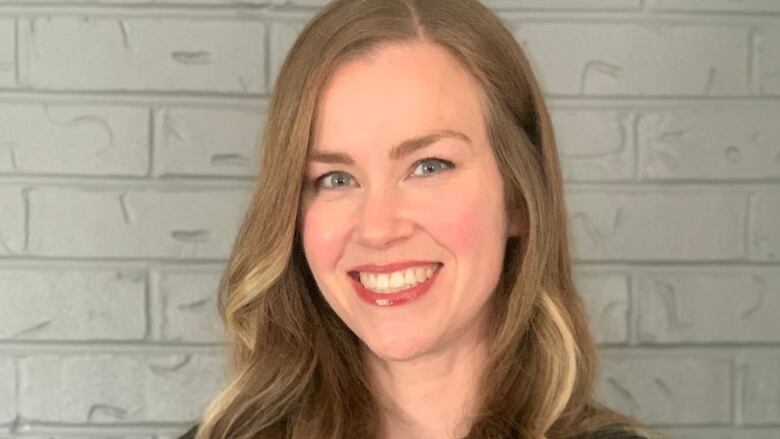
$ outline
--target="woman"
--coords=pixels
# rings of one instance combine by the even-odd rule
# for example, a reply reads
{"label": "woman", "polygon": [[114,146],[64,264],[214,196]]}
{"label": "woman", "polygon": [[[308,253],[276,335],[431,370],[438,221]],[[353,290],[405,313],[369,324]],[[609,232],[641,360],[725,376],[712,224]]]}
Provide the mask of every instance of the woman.
{"label": "woman", "polygon": [[206,410],[200,423],[183,438],[559,438],[584,437],[635,438],[636,421],[601,406],[593,400],[596,355],[581,301],[572,282],[561,177],[551,124],[541,92],[527,60],[511,34],[479,0],[337,0],[324,7],[307,25],[287,56],[274,89],[262,144],[262,163],[253,199],[221,281],[219,307],[233,341],[233,378]]}

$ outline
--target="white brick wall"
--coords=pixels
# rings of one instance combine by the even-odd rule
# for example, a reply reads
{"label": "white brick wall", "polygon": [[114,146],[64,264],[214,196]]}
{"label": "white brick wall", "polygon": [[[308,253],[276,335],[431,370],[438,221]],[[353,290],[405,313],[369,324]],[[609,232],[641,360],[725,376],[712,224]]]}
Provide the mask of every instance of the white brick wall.
{"label": "white brick wall", "polygon": [[[187,427],[224,382],[223,329],[216,312],[215,288],[245,208],[257,162],[256,146],[264,127],[268,98],[282,61],[303,25],[326,0],[0,0],[0,437],[173,439]],[[501,16],[528,53],[546,93],[559,140],[578,281],[600,350],[599,398],[679,438],[763,439],[780,437],[780,225],[780,4],[776,0],[483,0]]]}
{"label": "white brick wall", "polygon": [[56,17],[27,16],[17,19],[19,60],[19,87],[52,90],[62,89],[128,91],[202,91],[244,93],[261,93],[265,91],[265,80],[262,60],[264,56],[264,25],[258,21],[187,19],[168,17],[146,18],[124,18],[82,15]]}

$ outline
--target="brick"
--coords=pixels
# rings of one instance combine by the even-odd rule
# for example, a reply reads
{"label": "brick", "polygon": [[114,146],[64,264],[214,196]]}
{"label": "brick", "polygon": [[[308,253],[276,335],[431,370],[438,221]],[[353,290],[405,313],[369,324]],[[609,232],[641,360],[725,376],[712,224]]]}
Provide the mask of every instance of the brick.
{"label": "brick", "polygon": [[85,16],[62,16],[58,17],[30,17],[20,19],[21,78],[24,85],[44,89],[113,90],[150,91],[201,91],[247,93],[265,93],[264,60],[264,28],[261,22],[242,21],[192,20],[168,18],[120,18]]}
{"label": "brick", "polygon": [[742,192],[702,189],[625,189],[611,188],[596,191],[570,190],[567,194],[567,207],[570,227],[573,237],[573,254],[577,259],[592,260],[665,260],[674,261],[697,260],[730,260],[745,257],[744,221],[747,198]]}
{"label": "brick", "polygon": [[668,434],[668,438],[685,439],[775,439],[780,437],[780,428],[773,428],[723,427],[718,428],[696,427],[678,427],[674,428],[665,428],[661,430]]}
{"label": "brick", "polygon": [[0,18],[0,86],[7,87],[12,87],[16,85],[16,73],[15,50],[15,20],[8,18]]}
{"label": "brick", "polygon": [[639,116],[637,131],[641,178],[653,180],[726,180],[731,179],[752,180],[780,178],[780,125],[776,124],[780,117],[780,107],[760,108],[754,102],[747,105],[731,104],[717,108],[691,108],[644,113]]}
{"label": "brick", "polygon": [[577,109],[554,109],[551,113],[564,179],[568,181],[611,180],[625,180],[634,178],[635,149],[630,136],[632,115],[624,112],[605,110]]}
{"label": "brick", "polygon": [[780,5],[774,0],[741,0],[737,1],[731,0],[651,0],[648,4],[648,10],[667,11],[693,11],[738,12],[780,12]]}
{"label": "brick", "polygon": [[20,360],[20,415],[29,420],[63,422],[88,422],[92,423],[125,422],[144,419],[145,412],[144,361],[139,357],[111,354],[89,354],[75,356],[37,355]]}
{"label": "brick", "polygon": [[299,20],[293,20],[275,21],[270,25],[269,32],[269,38],[270,66],[269,89],[274,88],[282,66],[287,55],[294,43],[306,24],[306,20],[303,18]]}
{"label": "brick", "polygon": [[735,342],[748,343],[780,341],[780,322],[776,318],[780,311],[780,290],[772,287],[780,284],[780,270],[751,270],[698,269],[686,268],[684,272],[656,271],[634,275],[637,305],[641,312],[638,316],[638,340],[648,343],[682,343]]}
{"label": "brick", "polygon": [[147,173],[149,165],[148,109],[142,108],[84,105],[18,104],[0,104],[0,126],[8,126],[14,129],[0,131],[0,173],[11,174],[125,175],[141,176]]}
{"label": "brick", "polygon": [[734,26],[711,26],[690,24],[656,23],[557,22],[524,22],[518,21],[507,21],[519,43],[524,47],[546,93],[556,95],[696,96],[709,95],[724,96],[749,94],[747,63],[747,29]]}
{"label": "brick", "polygon": [[26,429],[24,435],[5,435],[0,431],[0,439],[16,439],[20,438],[31,439],[156,439],[154,435],[125,434],[95,433],[91,433],[87,435],[75,433],[69,433],[62,431],[58,431],[52,434],[46,434],[42,433],[30,435]]}
{"label": "brick", "polygon": [[[755,55],[758,59],[758,82],[757,87],[759,93],[767,95],[780,95],[780,26],[758,28],[752,35],[752,43],[755,51]],[[780,4],[775,3],[779,8]]]}
{"label": "brick", "polygon": [[0,326],[0,339],[26,340],[139,340],[143,338],[145,330],[145,310],[144,305],[145,273],[141,272],[106,270],[60,270],[35,268],[37,269],[0,269]]}
{"label": "brick", "polygon": [[191,426],[186,426],[188,427],[181,428],[175,431],[169,432],[167,432],[163,434],[157,434],[155,438],[156,439],[178,439],[187,431],[188,431]]}
{"label": "brick", "polygon": [[575,276],[575,282],[583,299],[594,340],[598,343],[625,343],[628,338],[627,330],[628,326],[628,306],[629,284],[627,275],[616,273],[597,273],[576,271]]}
{"label": "brick", "polygon": [[198,417],[208,403],[226,383],[222,357],[215,355],[185,353],[179,354],[157,354],[97,353],[93,354],[51,355],[36,355],[20,360],[20,415],[30,421],[101,424],[153,422],[188,422]]}
{"label": "brick", "polygon": [[[152,5],[164,4],[177,5],[226,5],[238,7],[242,5],[261,5],[318,7],[326,4],[329,0],[227,0],[59,0],[58,3],[74,4],[85,3],[110,4]],[[4,3],[23,3],[30,0],[4,0]]]}
{"label": "brick", "polygon": [[146,406],[147,404],[146,419],[152,421],[187,421],[199,417],[206,406],[217,394],[226,383],[223,360],[216,356],[194,355],[171,355],[167,357],[152,357],[147,360],[146,387],[147,391]]}
{"label": "brick", "polygon": [[253,176],[257,174],[259,149],[266,116],[257,111],[234,109],[180,108],[164,108],[155,114],[155,176],[193,175]]}
{"label": "brick", "polygon": [[0,255],[11,255],[20,253],[24,251],[26,235],[26,215],[25,211],[26,201],[26,189],[15,186],[0,186],[0,225]]}
{"label": "brick", "polygon": [[194,423],[170,432],[166,432],[162,434],[157,434],[155,439],[179,439],[185,432],[189,430]]}
{"label": "brick", "polygon": [[[315,7],[319,8],[325,6],[330,0],[252,0],[258,2],[263,2],[275,4],[280,5],[299,6],[308,7]],[[222,0],[225,1],[232,1],[230,0]],[[187,0],[180,0],[185,1]]]}
{"label": "brick", "polygon": [[751,353],[742,356],[738,361],[738,374],[741,386],[741,397],[742,419],[744,424],[776,424],[780,416],[780,358],[777,354]]}
{"label": "brick", "polygon": [[10,357],[0,357],[0,401],[3,401],[0,405],[0,425],[12,423],[15,418],[17,407],[16,384],[17,377],[16,374],[16,367],[14,358]]}
{"label": "brick", "polygon": [[642,423],[672,425],[697,424],[728,425],[731,420],[730,410],[731,374],[731,360],[723,356],[711,355],[686,355],[660,354],[656,352],[637,353],[617,352],[600,352],[601,369],[596,393],[597,399],[609,407],[635,417]]}
{"label": "brick", "polygon": [[760,261],[780,261],[780,221],[780,190],[774,189],[758,192],[751,196],[750,205],[750,232],[749,243],[751,258]]}
{"label": "brick", "polygon": [[155,272],[152,287],[152,295],[154,303],[155,338],[164,341],[205,342],[223,342],[225,336],[223,323],[219,316],[217,305],[217,289],[221,273],[202,273],[190,271],[167,271]]}
{"label": "brick", "polygon": [[30,245],[31,253],[50,256],[107,257],[152,257],[185,259],[224,258],[228,256],[241,221],[248,205],[249,191],[236,189],[180,190],[146,189],[66,188],[40,187],[30,193]]}

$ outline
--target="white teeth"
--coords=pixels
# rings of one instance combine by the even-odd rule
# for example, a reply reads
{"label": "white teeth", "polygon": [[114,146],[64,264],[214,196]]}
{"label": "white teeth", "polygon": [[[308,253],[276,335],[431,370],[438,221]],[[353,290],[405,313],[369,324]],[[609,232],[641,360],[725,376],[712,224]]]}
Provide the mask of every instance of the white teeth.
{"label": "white teeth", "polygon": [[414,270],[406,270],[404,274],[404,278],[405,284],[414,285],[417,283],[416,276],[414,273]]}
{"label": "white teeth", "polygon": [[391,274],[390,279],[390,284],[391,288],[397,288],[403,286],[405,283],[405,275],[400,272],[395,272]]}
{"label": "white teeth", "polygon": [[388,288],[389,286],[389,278],[385,275],[378,275],[376,279],[376,287],[381,289]]}
{"label": "white teeth", "polygon": [[[369,284],[368,279],[369,275],[366,273],[360,273],[360,283],[364,285],[362,286],[368,287]],[[376,287],[376,279],[374,279],[372,283],[373,287]]]}
{"label": "white teeth", "polygon": [[368,289],[376,292],[385,293],[391,293],[412,287],[423,282],[428,278],[432,276],[438,265],[425,267],[416,267],[391,273],[373,274],[375,273],[359,273],[359,278],[362,285]]}
{"label": "white teeth", "polygon": [[423,282],[428,276],[427,274],[427,270],[419,269],[415,270],[414,269],[415,279],[416,277],[416,282],[419,283]]}

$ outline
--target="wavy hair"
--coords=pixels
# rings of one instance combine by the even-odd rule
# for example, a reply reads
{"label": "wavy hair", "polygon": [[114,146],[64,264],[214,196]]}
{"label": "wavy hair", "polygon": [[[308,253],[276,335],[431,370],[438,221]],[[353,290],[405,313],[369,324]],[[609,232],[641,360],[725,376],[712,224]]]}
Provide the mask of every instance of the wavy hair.
{"label": "wavy hair", "polygon": [[478,394],[479,409],[466,438],[568,438],[614,423],[637,429],[638,421],[609,409],[593,400],[598,360],[581,298],[573,284],[559,159],[549,114],[528,60],[510,32],[492,12],[477,0],[336,0],[327,4],[308,22],[287,55],[276,80],[261,144],[260,168],[253,195],[219,285],[218,307],[231,343],[229,382],[204,411],[196,438],[374,438],[382,436],[379,407],[374,399],[357,338],[324,301],[305,260],[300,234],[299,212],[305,163],[318,96],[331,73],[342,63],[370,54],[385,45],[432,43],[445,48],[458,59],[481,85],[483,112],[491,146],[504,182],[505,206],[522,215],[523,235],[508,240],[501,277],[490,301],[491,320],[489,354]]}

